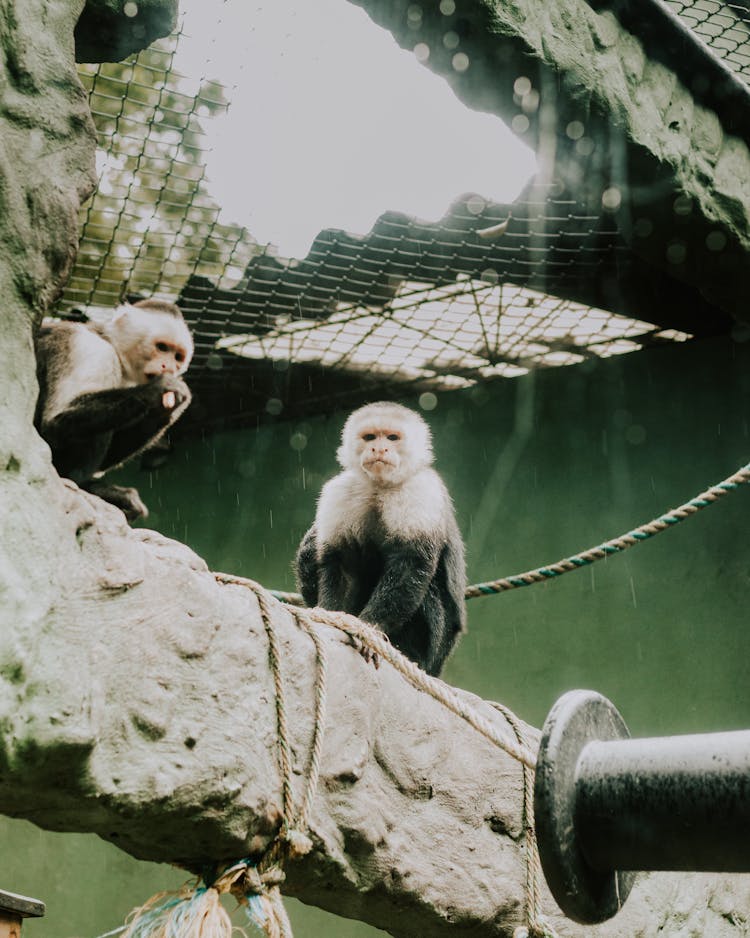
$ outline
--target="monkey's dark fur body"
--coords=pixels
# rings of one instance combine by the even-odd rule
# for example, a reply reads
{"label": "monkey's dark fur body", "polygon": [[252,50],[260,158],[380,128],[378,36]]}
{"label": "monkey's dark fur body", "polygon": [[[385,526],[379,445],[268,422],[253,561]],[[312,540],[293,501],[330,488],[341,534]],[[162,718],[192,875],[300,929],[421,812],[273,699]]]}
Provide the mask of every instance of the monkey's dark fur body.
{"label": "monkey's dark fur body", "polygon": [[[366,534],[363,541],[347,540],[338,545],[324,547],[319,559],[315,524],[308,530],[300,546],[297,557],[297,571],[303,597],[308,605],[350,613],[380,627],[400,651],[431,675],[438,675],[465,626],[464,594],[466,583],[461,537],[454,523],[444,541],[437,538],[412,542],[381,536]],[[373,533],[377,533],[378,523],[374,518]]]}
{"label": "monkey's dark fur body", "polygon": [[[170,355],[173,340],[188,360],[192,347],[187,329],[176,306],[146,300],[132,316],[138,323],[121,326],[123,352],[118,346],[118,334],[93,323],[57,322],[42,327],[36,340],[37,370],[40,391],[35,414],[35,425],[50,447],[53,463],[58,473],[121,508],[131,520],[148,513],[135,488],[104,484],[98,477],[153,446],[190,403],[191,393],[178,375],[187,365],[161,362]],[[159,351],[151,341],[150,330],[159,337],[159,345],[169,344],[168,351]],[[169,391],[174,396],[171,408],[164,405],[164,395]],[[134,336],[141,341],[133,346]]]}
{"label": "monkey's dark fur body", "polygon": [[337,457],[345,470],[325,484],[320,496],[314,525],[305,534],[296,557],[297,581],[307,605],[350,613],[381,628],[399,650],[431,675],[438,675],[464,627],[466,580],[463,543],[455,518],[450,497],[439,475],[430,467],[432,453],[428,428],[417,413],[395,404],[378,403],[355,410],[346,423]]}

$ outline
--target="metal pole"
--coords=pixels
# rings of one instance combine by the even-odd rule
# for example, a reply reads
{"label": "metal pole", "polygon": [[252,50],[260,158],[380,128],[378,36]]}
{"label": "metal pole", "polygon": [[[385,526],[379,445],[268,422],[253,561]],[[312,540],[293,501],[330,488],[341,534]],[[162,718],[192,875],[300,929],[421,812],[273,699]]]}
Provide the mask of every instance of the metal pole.
{"label": "metal pole", "polygon": [[542,732],[535,785],[535,818],[542,866],[552,894],[567,916],[582,923],[595,923],[614,916],[628,896],[636,870],[679,870],[731,872],[750,872],[750,731],[631,740],[621,715],[607,699],[591,691],[572,691],[560,698],[550,712]]}

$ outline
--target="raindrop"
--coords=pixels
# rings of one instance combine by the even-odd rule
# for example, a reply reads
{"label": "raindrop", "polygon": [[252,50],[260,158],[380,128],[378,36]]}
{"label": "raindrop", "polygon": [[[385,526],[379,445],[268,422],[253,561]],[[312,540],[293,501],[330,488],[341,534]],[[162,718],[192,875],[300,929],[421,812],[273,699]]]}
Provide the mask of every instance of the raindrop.
{"label": "raindrop", "polygon": [[604,208],[613,211],[619,208],[622,200],[621,192],[615,185],[605,189],[602,195],[602,204]]}
{"label": "raindrop", "polygon": [[512,118],[511,126],[514,132],[521,134],[525,133],[529,129],[530,123],[525,114],[517,114]]}
{"label": "raindrop", "polygon": [[522,105],[523,110],[527,113],[532,113],[536,112],[539,106],[540,98],[539,93],[533,89],[523,96]]}
{"label": "raindrop", "polygon": [[750,340],[750,325],[737,323],[731,330],[731,336],[734,341],[738,343],[743,343]]}
{"label": "raindrop", "polygon": [[218,353],[212,352],[207,357],[205,364],[207,369],[217,371],[223,369],[223,361],[221,357]]}
{"label": "raindrop", "polygon": [[673,264],[681,264],[685,262],[687,251],[685,244],[676,240],[667,247],[666,255],[669,262]]}
{"label": "raindrop", "polygon": [[277,416],[282,412],[283,408],[283,403],[280,399],[276,398],[270,398],[267,403],[265,408],[268,413],[273,416]]}
{"label": "raindrop", "polygon": [[627,442],[633,445],[640,445],[644,443],[647,435],[644,427],[638,424],[633,424],[626,428],[625,435]]}
{"label": "raindrop", "polygon": [[709,233],[706,238],[706,246],[710,251],[717,252],[721,251],[726,247],[727,239],[723,232],[715,230]]}
{"label": "raindrop", "polygon": [[419,398],[419,405],[423,410],[430,411],[436,408],[438,401],[437,396],[431,392],[423,392]]}
{"label": "raindrop", "polygon": [[452,66],[455,71],[460,72],[466,71],[469,67],[470,63],[469,56],[463,52],[459,52],[454,55],[452,59]]}
{"label": "raindrop", "polygon": [[478,216],[484,211],[487,206],[487,201],[478,195],[472,195],[467,201],[467,210],[472,214]]}
{"label": "raindrop", "polygon": [[443,35],[443,44],[446,49],[456,49],[460,42],[460,38],[455,31],[450,30]]}
{"label": "raindrop", "polygon": [[130,18],[133,18],[137,16],[139,11],[138,8],[138,4],[132,0],[128,0],[123,7],[123,11],[124,15]]}
{"label": "raindrop", "polygon": [[687,196],[681,193],[675,200],[673,204],[673,209],[675,214],[683,216],[689,215],[692,210],[692,200]]}
{"label": "raindrop", "polygon": [[566,135],[572,140],[578,140],[584,135],[585,129],[583,123],[577,120],[574,120],[569,123],[566,128]]}
{"label": "raindrop", "polygon": [[522,97],[528,94],[532,87],[531,81],[526,76],[519,76],[514,83],[514,93],[520,97]]}
{"label": "raindrop", "polygon": [[441,13],[446,16],[452,15],[456,9],[456,5],[454,0],[441,0],[439,7]]}
{"label": "raindrop", "polygon": [[499,281],[499,276],[496,270],[488,267],[483,270],[480,275],[480,281],[491,284],[497,284]]}
{"label": "raindrop", "polygon": [[649,218],[642,217],[637,219],[634,225],[634,233],[639,237],[648,237],[652,234],[654,225]]}
{"label": "raindrop", "polygon": [[618,408],[613,413],[613,423],[618,428],[624,428],[630,425],[632,421],[632,416],[628,410]]}
{"label": "raindrop", "polygon": [[425,63],[429,58],[430,52],[430,48],[428,44],[423,42],[416,44],[413,51],[416,58],[420,63]]}
{"label": "raindrop", "polygon": [[307,446],[308,438],[303,432],[294,432],[290,438],[290,444],[291,448],[298,452],[303,450]]}

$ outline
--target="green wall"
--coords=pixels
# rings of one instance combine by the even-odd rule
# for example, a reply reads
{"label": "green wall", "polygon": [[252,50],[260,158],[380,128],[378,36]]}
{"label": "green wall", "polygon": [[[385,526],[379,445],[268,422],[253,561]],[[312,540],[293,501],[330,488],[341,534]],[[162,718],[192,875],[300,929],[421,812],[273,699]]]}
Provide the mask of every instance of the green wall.
{"label": "green wall", "polygon": [[[750,347],[717,338],[548,371],[438,398],[437,408],[425,414],[433,429],[437,465],[452,492],[466,541],[470,582],[524,571],[614,537],[672,508],[735,471],[750,459],[747,406],[750,383]],[[664,734],[750,727],[750,638],[744,624],[750,577],[746,543],[750,520],[750,485],[647,543],[556,580],[468,603],[468,630],[443,675],[448,681],[505,703],[531,722],[540,725],[554,700],[566,689],[589,686],[614,700],[634,734]],[[214,569],[250,576],[274,588],[294,589],[291,562],[298,540],[314,514],[314,501],[322,482],[336,470],[334,454],[344,412],[330,417],[222,434],[181,446],[167,465],[148,475],[132,471],[122,477],[137,485],[152,512],[148,525],[188,543]],[[48,917],[25,927],[26,938],[94,936],[118,925],[126,911],[166,885],[179,885],[184,877],[170,868],[138,863],[92,836],[48,834],[21,821],[0,821],[5,857],[0,887],[47,900]],[[299,938],[376,935],[376,931],[289,903]]]}

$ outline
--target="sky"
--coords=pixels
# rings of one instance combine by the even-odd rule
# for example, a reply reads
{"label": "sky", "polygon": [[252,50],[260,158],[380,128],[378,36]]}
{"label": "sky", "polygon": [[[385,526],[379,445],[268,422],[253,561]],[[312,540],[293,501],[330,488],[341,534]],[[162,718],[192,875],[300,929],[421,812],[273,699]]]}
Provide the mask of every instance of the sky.
{"label": "sky", "polygon": [[471,111],[456,98],[446,81],[421,64],[417,53],[400,49],[390,34],[373,23],[362,10],[343,0],[182,0],[183,34],[174,66],[189,77],[219,80],[226,85],[232,102],[227,115],[211,122],[210,151],[207,156],[208,189],[222,208],[222,221],[244,225],[260,243],[274,243],[283,257],[303,257],[320,229],[334,226],[358,234],[367,233],[380,213],[391,208],[435,222],[457,195],[470,190],[496,201],[512,201],[535,170],[534,155],[496,117]]}

